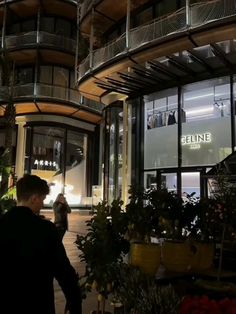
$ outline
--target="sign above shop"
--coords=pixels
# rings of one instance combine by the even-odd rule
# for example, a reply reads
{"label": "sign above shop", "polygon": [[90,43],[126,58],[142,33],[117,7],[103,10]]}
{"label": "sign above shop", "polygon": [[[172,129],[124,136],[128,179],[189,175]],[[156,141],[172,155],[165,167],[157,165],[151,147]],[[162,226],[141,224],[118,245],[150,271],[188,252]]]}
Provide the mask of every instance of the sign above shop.
{"label": "sign above shop", "polygon": [[40,166],[45,167],[54,168],[58,169],[59,167],[57,163],[55,161],[41,160],[36,159],[34,162],[35,167],[36,166]]}
{"label": "sign above shop", "polygon": [[210,132],[206,132],[204,133],[198,133],[190,135],[183,135],[181,138],[181,144],[184,146],[189,145],[190,147],[190,149],[198,149],[202,146],[199,144],[211,143],[212,141],[212,136]]}

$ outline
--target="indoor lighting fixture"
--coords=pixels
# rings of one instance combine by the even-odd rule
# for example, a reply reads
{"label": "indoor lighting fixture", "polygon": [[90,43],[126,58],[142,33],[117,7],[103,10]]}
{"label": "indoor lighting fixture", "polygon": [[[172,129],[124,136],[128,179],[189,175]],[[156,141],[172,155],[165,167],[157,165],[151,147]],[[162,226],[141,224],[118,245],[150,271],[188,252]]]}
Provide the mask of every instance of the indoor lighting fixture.
{"label": "indoor lighting fixture", "polygon": [[200,109],[187,110],[185,109],[186,110],[186,114],[188,115],[197,114],[201,114],[201,113],[203,114],[208,112],[209,113],[213,111],[213,107],[207,106],[209,107],[207,107]]}

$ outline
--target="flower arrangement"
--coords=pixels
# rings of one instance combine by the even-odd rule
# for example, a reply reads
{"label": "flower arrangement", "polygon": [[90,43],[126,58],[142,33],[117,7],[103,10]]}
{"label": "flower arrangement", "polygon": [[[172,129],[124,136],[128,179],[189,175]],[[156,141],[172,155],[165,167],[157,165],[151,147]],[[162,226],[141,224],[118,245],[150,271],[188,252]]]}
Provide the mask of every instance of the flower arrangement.
{"label": "flower arrangement", "polygon": [[226,298],[219,300],[213,300],[209,298],[210,297],[204,295],[204,296],[186,296],[181,304],[180,310],[180,314],[236,314],[236,299],[232,299]]}

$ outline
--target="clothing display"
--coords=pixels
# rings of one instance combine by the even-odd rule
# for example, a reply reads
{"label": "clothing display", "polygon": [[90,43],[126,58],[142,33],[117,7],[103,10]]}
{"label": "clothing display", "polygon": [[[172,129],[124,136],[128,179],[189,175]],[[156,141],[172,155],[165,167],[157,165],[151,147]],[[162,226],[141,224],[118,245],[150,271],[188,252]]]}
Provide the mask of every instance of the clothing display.
{"label": "clothing display", "polygon": [[[172,109],[174,110],[159,111],[155,110],[154,109],[152,114],[149,113],[147,117],[147,129],[151,129],[165,126],[172,125],[178,123],[178,113],[177,109]],[[181,111],[181,119],[182,123],[186,122],[186,114],[184,110],[182,108]]]}

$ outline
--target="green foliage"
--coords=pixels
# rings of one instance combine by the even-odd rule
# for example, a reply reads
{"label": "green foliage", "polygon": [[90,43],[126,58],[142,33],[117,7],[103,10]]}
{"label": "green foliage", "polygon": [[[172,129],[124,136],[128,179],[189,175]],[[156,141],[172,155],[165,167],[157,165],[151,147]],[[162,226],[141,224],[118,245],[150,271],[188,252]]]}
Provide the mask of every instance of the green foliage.
{"label": "green foliage", "polygon": [[81,252],[79,256],[86,264],[86,268],[84,278],[85,280],[84,285],[89,291],[92,286],[96,286],[97,291],[105,297],[110,293],[111,286],[117,275],[117,270],[123,259],[124,254],[127,254],[129,250],[129,242],[123,238],[127,228],[127,222],[126,215],[123,213],[122,208],[123,202],[119,200],[114,200],[110,206],[105,202],[100,203],[94,207],[95,215],[87,222],[88,232],[85,236],[77,235],[76,245]]}
{"label": "green foliage", "polygon": [[146,275],[137,268],[126,264],[122,264],[119,270],[119,278],[114,287],[116,300],[121,302],[124,306],[127,313],[151,314],[155,313],[166,314],[177,314],[181,300],[181,299],[175,292],[172,286],[158,286],[156,282],[154,277],[148,276]]}
{"label": "green foliage", "polygon": [[126,212],[129,225],[128,228],[128,236],[130,240],[134,240],[140,242],[145,242],[149,243],[151,240],[151,236],[155,236],[158,232],[158,213],[154,206],[151,205],[149,201],[148,193],[144,191],[144,189],[137,187],[132,186],[129,191],[130,195],[130,202],[126,206]]}

